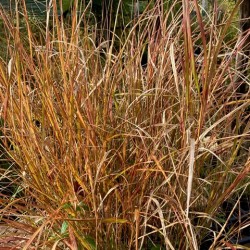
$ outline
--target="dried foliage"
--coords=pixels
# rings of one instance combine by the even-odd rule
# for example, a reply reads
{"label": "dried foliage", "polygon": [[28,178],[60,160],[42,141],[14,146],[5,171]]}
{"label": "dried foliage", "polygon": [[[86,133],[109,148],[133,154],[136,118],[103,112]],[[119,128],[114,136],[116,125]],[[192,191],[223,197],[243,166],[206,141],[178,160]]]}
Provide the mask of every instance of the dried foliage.
{"label": "dried foliage", "polygon": [[[241,196],[248,192],[250,164],[247,149],[249,145],[249,95],[238,94],[234,79],[240,72],[235,71],[236,57],[241,48],[242,40],[226,40],[226,36],[239,4],[217,24],[216,11],[210,18],[204,19],[196,0],[190,5],[176,2],[169,8],[163,8],[158,0],[153,8],[148,8],[125,28],[119,37],[115,35],[115,23],[110,41],[98,43],[97,28],[89,20],[85,9],[82,16],[76,15],[77,2],[69,19],[55,15],[38,34],[31,25],[24,7],[23,19],[17,11],[14,19],[1,10],[1,15],[9,42],[7,54],[8,60],[0,60],[0,95],[2,127],[2,144],[15,165],[14,170],[18,176],[14,183],[20,188],[19,195],[1,195],[1,212],[4,226],[24,232],[18,236],[11,230],[1,235],[0,244],[16,243],[16,249],[98,249],[168,249],[198,249],[202,241],[211,230],[214,234],[211,249],[221,246],[235,245],[235,239],[243,228],[249,227],[249,218],[226,230],[229,220],[222,210],[223,201],[231,199],[235,202],[232,213],[236,210]],[[241,84],[250,84],[246,76]],[[197,18],[189,17],[195,11]],[[213,229],[214,224],[218,230]]]}

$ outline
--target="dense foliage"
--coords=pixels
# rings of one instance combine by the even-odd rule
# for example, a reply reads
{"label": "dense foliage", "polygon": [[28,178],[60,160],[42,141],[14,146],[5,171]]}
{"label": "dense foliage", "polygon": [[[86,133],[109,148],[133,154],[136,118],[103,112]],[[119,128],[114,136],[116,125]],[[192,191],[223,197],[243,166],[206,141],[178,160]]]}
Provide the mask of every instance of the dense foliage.
{"label": "dense foliage", "polygon": [[2,36],[5,46],[0,61],[1,162],[1,183],[0,207],[1,215],[0,248],[31,249],[95,249],[112,250],[143,249],[147,250],[166,249],[210,249],[243,247],[247,241],[249,226],[249,174],[250,170],[249,147],[249,61],[247,57],[248,50],[245,42],[248,38],[241,28],[238,13],[241,5],[239,1],[221,14],[223,3],[217,1],[204,12],[198,1],[140,1],[140,8],[131,1],[72,1],[69,15],[61,15],[54,0],[52,15],[48,13],[46,21],[35,22],[22,0],[16,11],[8,12],[0,10]]}

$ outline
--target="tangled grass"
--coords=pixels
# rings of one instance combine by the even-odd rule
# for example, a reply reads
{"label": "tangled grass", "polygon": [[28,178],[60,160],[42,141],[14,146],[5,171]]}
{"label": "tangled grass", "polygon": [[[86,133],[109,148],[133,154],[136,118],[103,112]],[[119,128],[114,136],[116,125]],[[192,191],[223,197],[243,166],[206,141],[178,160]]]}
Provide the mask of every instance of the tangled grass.
{"label": "tangled grass", "polygon": [[[116,36],[114,26],[110,41],[97,41],[99,32],[84,14],[80,17],[73,11],[70,19],[66,20],[55,15],[38,34],[31,26],[24,8],[22,20],[17,12],[15,20],[2,11],[0,15],[4,24],[9,43],[6,59],[0,60],[0,95],[2,127],[2,143],[14,165],[13,170],[18,176],[13,183],[19,187],[19,195],[1,195],[1,206],[2,222],[7,226],[26,233],[21,237],[10,231],[2,235],[0,242],[6,246],[12,242],[22,249],[198,249],[203,241],[212,230],[210,249],[238,244],[232,241],[245,228],[249,227],[249,218],[226,230],[229,220],[222,210],[222,204],[231,199],[233,203],[232,213],[236,210],[242,196],[249,192],[249,172],[250,164],[247,149],[249,142],[249,95],[239,92],[240,85],[249,85],[249,78],[241,78],[240,84],[234,80],[242,73],[236,70],[236,55],[240,52],[242,39],[226,40],[226,36],[238,6],[225,16],[221,23],[216,22],[215,15],[203,21],[197,1],[191,6],[184,1],[165,10],[157,3],[154,8],[148,9],[129,24],[120,37]],[[190,11],[196,11],[197,19],[190,19]],[[201,48],[199,55],[195,54],[197,46]],[[148,58],[143,65],[143,58]]]}

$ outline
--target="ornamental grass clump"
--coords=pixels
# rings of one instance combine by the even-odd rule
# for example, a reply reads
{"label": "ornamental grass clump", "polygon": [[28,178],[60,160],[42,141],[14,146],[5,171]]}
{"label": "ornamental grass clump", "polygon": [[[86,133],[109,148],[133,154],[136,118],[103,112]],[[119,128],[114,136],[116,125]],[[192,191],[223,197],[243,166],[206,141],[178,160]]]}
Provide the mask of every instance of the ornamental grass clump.
{"label": "ornamental grass clump", "polygon": [[[249,142],[249,96],[238,91],[241,84],[250,84],[246,77],[237,86],[234,80],[240,73],[235,69],[237,53],[241,50],[241,40],[224,40],[238,9],[238,5],[217,24],[215,14],[204,22],[196,0],[192,6],[175,2],[168,8],[163,8],[159,3],[149,7],[132,21],[116,36],[116,20],[112,27],[111,40],[107,41],[98,39],[99,31],[90,16],[90,4],[82,8],[82,15],[77,15],[77,0],[70,17],[64,18],[57,15],[55,6],[53,16],[49,14],[44,28],[32,27],[24,7],[13,18],[1,10],[0,15],[5,27],[8,44],[5,59],[1,59],[0,66],[2,135],[1,140],[10,161],[14,162],[13,169],[18,175],[14,182],[20,189],[19,195],[1,195],[1,219],[7,229],[0,237],[0,244],[7,246],[13,245],[22,249],[199,249],[208,235],[211,248],[236,245],[242,228],[249,227],[249,218],[227,230],[230,218],[223,212],[223,203],[230,200],[234,203],[231,213],[235,211],[242,197],[249,191],[249,160],[246,149]],[[190,18],[190,12],[196,12],[197,18]],[[199,54],[195,53],[197,47],[201,48]]]}

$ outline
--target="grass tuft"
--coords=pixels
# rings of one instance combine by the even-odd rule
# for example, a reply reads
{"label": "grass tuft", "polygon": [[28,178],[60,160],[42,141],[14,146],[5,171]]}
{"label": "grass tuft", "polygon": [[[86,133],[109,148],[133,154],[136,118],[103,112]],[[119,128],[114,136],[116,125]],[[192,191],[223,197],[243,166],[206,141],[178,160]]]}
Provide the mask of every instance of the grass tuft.
{"label": "grass tuft", "polygon": [[[1,195],[1,217],[6,231],[1,235],[0,244],[20,246],[25,249],[198,249],[212,230],[212,248],[233,245],[242,227],[249,227],[249,219],[244,220],[244,226],[239,221],[230,230],[226,229],[230,219],[223,211],[223,203],[231,200],[234,205],[232,213],[239,202],[239,197],[249,193],[249,156],[247,150],[249,143],[249,97],[244,93],[238,93],[234,80],[241,73],[236,70],[236,58],[240,42],[234,37],[230,41],[226,35],[238,9],[238,4],[230,13],[226,13],[222,23],[215,22],[217,12],[205,19],[196,0],[193,5],[177,2],[170,8],[166,8],[158,2],[153,6],[148,6],[145,12],[134,18],[119,36],[115,33],[119,26],[117,17],[109,40],[100,41],[98,26],[90,17],[89,6],[82,6],[82,16],[77,15],[77,3],[69,18],[59,17],[54,6],[52,17],[48,14],[46,26],[34,27],[25,8],[16,11],[14,18],[1,10],[0,16],[6,31],[5,36],[8,41],[6,55],[0,59],[1,105],[1,142],[9,158],[15,164],[3,172],[15,171],[18,177],[11,180],[19,189],[19,195],[12,194]],[[240,84],[250,84],[247,76]],[[197,13],[197,20],[190,15],[193,10]],[[201,48],[197,55],[197,48]]]}

